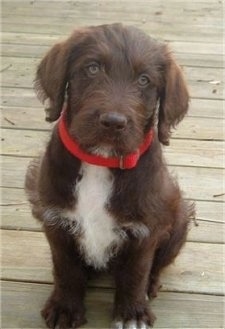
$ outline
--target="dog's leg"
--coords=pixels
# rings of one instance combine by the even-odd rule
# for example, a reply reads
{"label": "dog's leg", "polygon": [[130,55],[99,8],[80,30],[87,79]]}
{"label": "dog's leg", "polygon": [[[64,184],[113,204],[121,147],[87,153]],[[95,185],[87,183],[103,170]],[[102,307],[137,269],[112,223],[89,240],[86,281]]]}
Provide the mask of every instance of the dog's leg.
{"label": "dog's leg", "polygon": [[45,232],[51,248],[54,267],[54,289],[45,306],[42,311],[42,315],[45,320],[46,324],[49,328],[76,328],[85,323],[85,311],[83,302],[86,288],[86,272],[78,255],[73,237],[68,234],[69,233],[60,228],[54,227],[46,227]]}
{"label": "dog's leg", "polygon": [[189,220],[182,223],[184,224],[176,225],[168,240],[164,240],[156,251],[150,275],[149,276],[149,281],[147,293],[150,298],[157,297],[157,293],[161,286],[159,278],[162,270],[171,263],[173,262],[186,240],[187,233],[188,229],[188,224]]}
{"label": "dog's leg", "polygon": [[146,329],[153,325],[155,318],[154,314],[150,310],[146,297],[146,293],[151,265],[151,260],[154,254],[155,246],[150,243],[148,238],[148,241],[132,241],[126,249],[126,250],[120,258],[120,260],[116,268],[115,275],[116,291],[115,296],[113,317],[114,319],[112,327],[118,329],[128,328],[137,329]]}

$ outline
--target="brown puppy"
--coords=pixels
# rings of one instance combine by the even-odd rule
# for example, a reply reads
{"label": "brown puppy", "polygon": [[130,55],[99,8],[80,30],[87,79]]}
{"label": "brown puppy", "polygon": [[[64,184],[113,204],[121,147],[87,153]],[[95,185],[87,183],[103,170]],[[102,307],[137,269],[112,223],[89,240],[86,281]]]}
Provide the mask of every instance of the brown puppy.
{"label": "brown puppy", "polygon": [[26,189],[31,203],[34,216],[41,221],[51,248],[54,267],[54,289],[42,312],[48,327],[77,328],[85,322],[84,299],[88,275],[92,271],[110,270],[114,276],[116,288],[113,315],[113,324],[115,328],[147,328],[153,324],[154,317],[146,300],[146,293],[151,297],[156,296],[159,285],[159,276],[162,269],[173,261],[185,241],[190,218],[193,213],[193,207],[184,200],[177,184],[169,174],[162,155],[161,144],[169,145],[170,129],[182,120],[188,109],[188,92],[180,69],[175,62],[167,45],[156,41],[134,27],[126,27],[119,24],[114,24],[88,28],[74,32],[66,41],[55,45],[44,58],[38,67],[36,79],[37,92],[43,101],[48,99],[50,106],[47,110],[47,121],[59,120],[53,130],[49,143],[43,155],[29,166],[26,178]]}

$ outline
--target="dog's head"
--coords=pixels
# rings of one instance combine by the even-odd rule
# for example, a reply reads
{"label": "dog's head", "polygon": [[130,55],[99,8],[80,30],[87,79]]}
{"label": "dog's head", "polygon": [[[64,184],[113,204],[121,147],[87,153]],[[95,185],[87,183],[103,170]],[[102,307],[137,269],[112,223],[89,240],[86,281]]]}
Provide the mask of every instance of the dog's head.
{"label": "dog's head", "polygon": [[43,101],[47,99],[51,102],[47,112],[47,121],[54,121],[58,119],[66,101],[67,121],[71,135],[75,137],[83,148],[89,151],[105,150],[122,155],[134,151],[142,141],[145,134],[158,121],[158,134],[160,142],[164,144],[169,144],[170,131],[184,116],[188,108],[188,93],[181,70],[176,63],[167,45],[157,41],[136,28],[132,27],[125,27],[120,24],[114,24],[87,28],[76,31],[65,41],[55,45],[46,55],[38,67],[36,79],[36,88]]}

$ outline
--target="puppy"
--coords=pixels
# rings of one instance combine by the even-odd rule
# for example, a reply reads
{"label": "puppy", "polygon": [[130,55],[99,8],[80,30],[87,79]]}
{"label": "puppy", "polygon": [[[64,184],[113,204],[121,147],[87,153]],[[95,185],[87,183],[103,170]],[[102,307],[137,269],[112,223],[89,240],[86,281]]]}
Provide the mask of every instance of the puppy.
{"label": "puppy", "polygon": [[147,328],[152,326],[155,318],[149,307],[146,296],[155,297],[160,286],[159,279],[160,272],[174,260],[185,241],[189,222],[194,208],[183,197],[178,185],[170,175],[162,155],[161,144],[168,145],[171,131],[184,117],[188,109],[189,96],[181,70],[176,63],[167,45],[157,41],[136,28],[119,24],[112,24],[86,28],[76,31],[65,41],[55,45],[42,60],[37,70],[35,86],[40,99],[49,103],[46,119],[51,122],[58,120],[53,129],[50,140],[44,154],[30,164],[26,177],[26,189],[34,217],[41,221],[51,249],[54,269],[54,289],[43,310],[42,314],[49,328],[76,328],[85,323],[85,312],[84,301],[87,279],[92,271],[111,271],[115,281],[115,293],[113,315],[113,328]]}

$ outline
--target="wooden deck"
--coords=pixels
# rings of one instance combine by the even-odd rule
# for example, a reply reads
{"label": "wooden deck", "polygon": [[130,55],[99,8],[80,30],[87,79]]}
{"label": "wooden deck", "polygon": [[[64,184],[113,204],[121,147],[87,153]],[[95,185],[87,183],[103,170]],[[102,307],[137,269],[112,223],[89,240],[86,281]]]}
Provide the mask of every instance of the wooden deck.
{"label": "wooden deck", "polygon": [[[74,27],[118,21],[137,26],[156,37],[169,42],[185,72],[189,83],[192,100],[189,115],[174,133],[171,146],[165,149],[166,156],[172,172],[177,175],[187,197],[196,200],[198,226],[192,225],[186,246],[174,264],[168,268],[163,276],[163,288],[158,298],[151,302],[152,308],[158,317],[154,328],[224,328],[223,305],[224,284],[223,261],[224,228],[223,207],[224,196],[223,173],[223,155],[224,151],[223,130],[224,123],[222,101],[223,97],[222,22],[222,0],[171,0],[167,1],[149,0],[61,1],[42,1],[38,0],[16,1],[4,0],[2,4],[2,96],[2,202],[2,328],[45,328],[39,312],[52,287],[51,263],[49,249],[40,227],[32,217],[23,190],[25,170],[30,159],[35,156],[45,143],[49,135],[49,125],[44,122],[44,112],[32,89],[32,83],[36,66],[42,56],[56,40],[68,35]],[[109,278],[103,277],[99,280],[90,282],[87,296],[88,322],[84,328],[108,328],[110,323],[110,311],[112,306],[113,286]]]}

